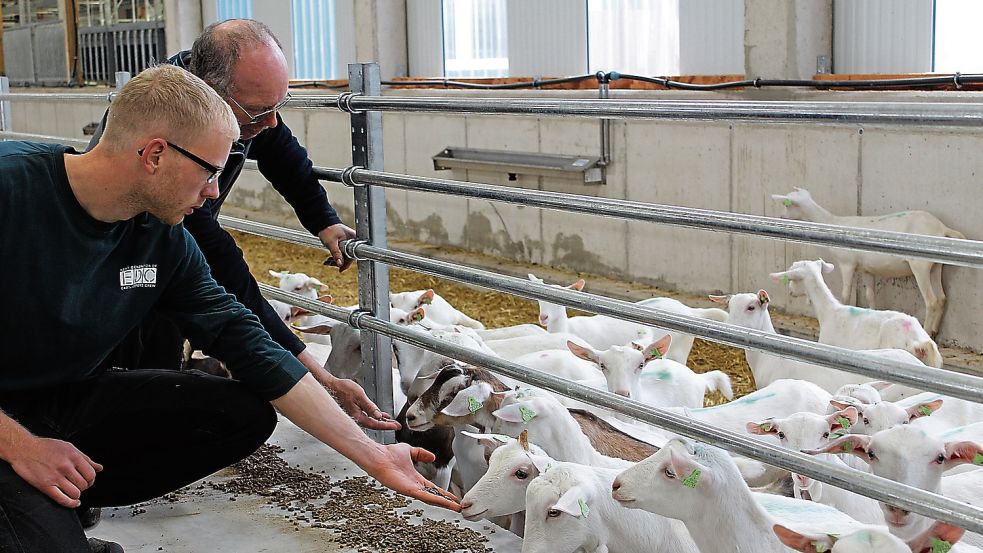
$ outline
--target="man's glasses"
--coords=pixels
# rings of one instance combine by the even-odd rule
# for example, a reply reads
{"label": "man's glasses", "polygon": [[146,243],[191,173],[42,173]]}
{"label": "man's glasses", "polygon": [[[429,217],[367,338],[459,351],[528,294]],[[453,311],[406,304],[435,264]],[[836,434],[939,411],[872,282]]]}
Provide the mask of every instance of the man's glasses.
{"label": "man's glasses", "polygon": [[[209,172],[209,176],[205,181],[210,184],[214,182],[221,174],[224,171],[224,167],[215,166],[192,153],[166,140],[165,141],[166,144],[197,164]],[[138,155],[142,156],[146,148],[142,148],[138,151]]]}
{"label": "man's glasses", "polygon": [[264,111],[258,114],[254,115],[245,109],[235,98],[230,95],[226,97],[247,116],[251,119],[245,124],[255,124],[261,121],[261,120],[278,111],[291,99],[291,95],[288,93],[282,100],[271,108]]}

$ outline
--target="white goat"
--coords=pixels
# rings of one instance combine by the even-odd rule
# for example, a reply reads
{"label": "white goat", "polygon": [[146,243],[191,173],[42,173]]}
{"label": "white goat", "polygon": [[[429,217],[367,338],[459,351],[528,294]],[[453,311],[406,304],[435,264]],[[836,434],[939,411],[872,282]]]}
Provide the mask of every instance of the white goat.
{"label": "white goat", "polygon": [[[933,338],[938,332],[944,311],[946,298],[942,284],[942,264],[920,259],[910,259],[878,253],[833,248],[831,253],[835,263],[842,271],[843,285],[840,301],[847,303],[851,301],[854,289],[854,274],[856,270],[862,274],[868,307],[875,308],[875,276],[890,278],[913,275],[925,303],[926,311],[924,328]],[[932,214],[924,211],[907,211],[879,216],[835,216],[815,202],[807,190],[798,188],[787,195],[772,195],[772,198],[783,203],[786,218],[830,224],[942,237],[965,239],[964,235],[948,227]]]}
{"label": "white goat", "polygon": [[529,335],[497,340],[489,340],[485,342],[486,346],[504,359],[513,360],[524,355],[549,350],[562,350],[567,349],[566,342],[571,341],[583,345],[587,345],[586,341],[578,336],[567,333],[549,333],[544,335]]}
{"label": "white goat", "polygon": [[390,302],[392,306],[409,312],[419,308],[424,309],[427,318],[441,325],[459,325],[476,329],[484,329],[484,324],[466,315],[455,308],[431,289],[408,292],[390,293]]}
{"label": "white goat", "polygon": [[937,522],[915,539],[907,543],[892,535],[884,527],[871,527],[845,534],[838,532],[832,534],[812,533],[806,534],[797,532],[780,525],[774,527],[775,533],[784,544],[791,549],[805,553],[939,553],[947,551],[957,552],[962,551],[967,553],[977,548],[950,547],[965,533],[963,529],[941,522]]}
{"label": "white goat", "polygon": [[[757,387],[761,388],[778,379],[789,378],[808,380],[831,392],[835,391],[844,385],[864,382],[871,379],[864,376],[791,359],[784,358],[749,348],[745,353]],[[770,298],[766,290],[760,290],[757,294],[745,293],[723,296],[709,296],[712,301],[727,305],[729,314],[727,323],[777,335],[769,313]],[[921,362],[915,357],[903,349],[870,349],[863,352],[888,359],[913,363]]]}
{"label": "white goat", "polygon": [[[758,423],[752,422],[747,423],[747,431],[751,434],[776,436],[783,447],[796,451],[807,449],[814,449],[825,446],[834,438],[847,432],[857,421],[858,413],[855,408],[849,407],[841,411],[825,416],[812,413],[796,413],[784,418],[769,419]],[[872,524],[883,524],[883,516],[876,500],[821,482],[800,474],[792,473],[794,494],[796,498],[815,501],[835,508],[861,522]],[[843,465],[862,470],[868,469],[865,462],[856,459],[859,466],[849,465],[838,457],[827,453],[823,459],[835,465]]]}
{"label": "white goat", "polygon": [[673,439],[657,453],[621,473],[612,484],[612,497],[625,507],[644,510],[683,521],[702,553],[732,553],[736,551],[754,551],[758,553],[788,553],[772,530],[775,523],[801,530],[805,526],[816,530],[836,528],[840,532],[862,528],[860,524],[835,509],[821,504],[772,495],[752,493],[743,480],[733,459],[724,451],[714,447],[681,439]]}
{"label": "white goat", "polygon": [[[960,464],[970,464],[983,465],[983,447],[971,441],[945,441],[908,424],[885,430],[871,436],[852,434],[836,439],[824,447],[802,451],[809,454],[826,453],[851,454],[869,462],[870,473],[957,500],[979,505],[983,496],[983,471],[979,470],[943,477],[943,472]],[[931,519],[885,503],[880,503],[884,517],[892,534],[904,539],[911,539],[931,525]],[[967,534],[963,540],[970,545],[979,546],[982,538],[977,534]]]}
{"label": "white goat", "polygon": [[[617,394],[659,407],[679,406],[699,408],[704,406],[704,397],[707,392],[720,391],[729,399],[733,398],[730,377],[721,371],[716,370],[701,374],[695,373],[683,364],[663,358],[671,348],[671,337],[667,335],[643,348],[639,346],[612,346],[602,352],[570,342],[566,345],[573,354],[597,367],[606,379],[607,389]],[[643,387],[643,380],[647,385]]]}
{"label": "white goat", "polygon": [[[635,340],[646,341],[667,334],[672,336],[672,346],[666,357],[685,365],[694,341],[693,336],[642,325],[636,323],[602,315],[568,317],[565,306],[539,300],[540,311],[539,322],[551,333],[569,333],[580,337],[592,347],[598,349],[606,349],[615,345],[625,345]],[[727,314],[718,308],[704,309],[691,308],[672,298],[651,298],[636,303],[639,305],[653,307],[671,312],[721,321],[725,320]],[[580,291],[586,283],[581,279],[566,288]],[[543,284],[543,280],[529,274],[529,280]]]}
{"label": "white goat", "polygon": [[931,434],[935,434],[983,421],[983,405],[931,392],[924,392],[895,402],[882,401],[871,404],[860,402],[839,402],[834,399],[831,403],[838,407],[847,404],[855,406],[861,414],[861,424],[851,429],[852,433],[871,435],[886,429],[911,422],[915,426]]}
{"label": "white goat", "polygon": [[773,281],[786,283],[793,296],[807,295],[813,307],[820,325],[819,342],[856,350],[892,348],[904,349],[929,366],[941,368],[943,361],[937,346],[914,317],[895,311],[874,310],[843,305],[835,298],[823,279],[823,273],[832,273],[834,266],[821,260],[811,261],[795,261],[787,271],[770,274]]}
{"label": "white goat", "polygon": [[573,553],[578,552],[601,553],[633,552],[638,551],[699,552],[692,538],[680,522],[641,511],[624,509],[613,500],[610,492],[612,484],[619,471],[615,469],[605,469],[558,461],[529,483],[526,493],[526,520],[522,553]]}
{"label": "white goat", "polygon": [[[518,439],[498,434],[477,434],[465,432],[467,436],[477,439],[484,445],[489,468],[480,479],[464,496],[461,502],[462,516],[468,520],[488,519],[521,513],[525,508],[525,493],[529,482],[539,475],[539,466],[546,466],[554,461],[541,448],[528,442],[528,433],[523,431]],[[521,536],[521,529],[516,528],[517,532]]]}
{"label": "white goat", "polygon": [[315,278],[302,273],[291,273],[287,271],[280,272],[269,270],[269,274],[274,277],[279,279],[279,283],[278,287],[283,290],[295,293],[313,299],[317,299],[319,291],[327,286]]}

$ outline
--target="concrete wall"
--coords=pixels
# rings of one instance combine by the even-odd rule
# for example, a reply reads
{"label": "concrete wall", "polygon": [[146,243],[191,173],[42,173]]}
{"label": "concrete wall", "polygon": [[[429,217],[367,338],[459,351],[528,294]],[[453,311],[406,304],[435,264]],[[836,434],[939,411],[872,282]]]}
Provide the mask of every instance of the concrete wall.
{"label": "concrete wall", "polygon": [[[431,157],[448,145],[530,152],[597,155],[599,122],[589,119],[405,114],[383,115],[386,171],[588,195],[773,216],[783,213],[769,194],[786,192],[795,186],[808,188],[818,202],[837,214],[881,214],[907,209],[926,209],[969,237],[983,240],[983,218],[974,216],[983,172],[983,134],[978,129],[804,124],[771,125],[717,122],[617,121],[612,124],[612,160],[606,185],[586,185],[558,179],[524,176],[511,183],[504,174],[469,171],[433,171]],[[644,281],[692,292],[769,290],[776,305],[802,314],[811,312],[804,300],[791,298],[767,276],[798,259],[820,257],[824,249],[766,239],[660,226],[453,197],[400,191],[387,191],[392,236],[466,248],[501,257]],[[948,266],[943,276],[950,301],[940,339],[983,350],[981,320],[983,271]],[[350,164],[349,116],[333,111],[286,110],[283,117],[319,166],[344,167]],[[77,137],[81,125],[100,116],[104,105],[31,103],[13,103],[14,130]],[[291,211],[257,173],[246,173],[227,205],[253,213],[251,217],[297,226]],[[895,100],[979,99],[979,93],[768,93],[768,98]],[[923,303],[912,278],[878,282],[879,305],[923,316]],[[352,221],[352,194],[341,185],[326,183],[332,201],[346,220]],[[615,91],[614,97],[697,98],[685,93]],[[594,92],[514,92],[521,97],[593,97]],[[481,96],[477,92],[399,91],[400,95]],[[729,97],[755,99],[766,91],[750,91]],[[835,291],[840,287],[838,272],[828,281]]]}

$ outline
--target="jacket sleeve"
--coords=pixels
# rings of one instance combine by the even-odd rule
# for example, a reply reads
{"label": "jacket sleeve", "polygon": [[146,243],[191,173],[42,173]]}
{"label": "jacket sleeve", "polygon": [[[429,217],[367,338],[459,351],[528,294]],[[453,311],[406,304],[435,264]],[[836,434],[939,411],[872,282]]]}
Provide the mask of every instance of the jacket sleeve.
{"label": "jacket sleeve", "polygon": [[216,281],[258,317],[263,326],[276,342],[296,356],[307,346],[293,334],[261,294],[256,281],[251,274],[241,251],[230,234],[220,226],[212,216],[208,202],[204,206],[195,210],[193,214],[185,218],[184,225],[188,232],[193,236],[206,260]]}
{"label": "jacket sleeve", "polygon": [[206,353],[226,363],[233,375],[267,400],[277,399],[291,389],[308,371],[295,357],[272,340],[255,315],[222,288],[212,277],[203,255],[189,234],[178,227],[184,238],[183,253],[173,279],[169,282],[157,306],[160,311],[178,324],[184,334]]}
{"label": "jacket sleeve", "polygon": [[248,157],[257,161],[259,170],[263,175],[294,209],[302,225],[312,234],[316,234],[325,228],[342,222],[335,210],[329,203],[326,192],[319,181],[313,174],[313,164],[309,157],[306,149],[300,145],[290,130],[277,113],[277,126],[264,131],[254,138],[248,153]]}

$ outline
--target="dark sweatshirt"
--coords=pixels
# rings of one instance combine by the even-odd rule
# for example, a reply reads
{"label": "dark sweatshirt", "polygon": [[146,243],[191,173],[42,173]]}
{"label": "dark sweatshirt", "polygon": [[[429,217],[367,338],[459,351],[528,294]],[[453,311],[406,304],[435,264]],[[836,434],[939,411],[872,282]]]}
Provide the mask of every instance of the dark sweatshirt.
{"label": "dark sweatshirt", "polygon": [[62,154],[72,151],[64,146],[2,141],[0,148],[0,255],[0,290],[5,290],[5,310],[0,329],[0,391],[35,389],[85,380],[102,372],[107,355],[154,308],[175,322],[203,350],[226,363],[233,375],[268,400],[286,393],[308,370],[292,355],[273,341],[255,316],[213,280],[200,249],[181,225],[169,226],[147,214],[116,223],[103,223],[91,217],[81,206],[70,188]]}
{"label": "dark sweatshirt", "polygon": [[[277,113],[278,125],[262,132],[253,139],[235,142],[224,170],[219,179],[219,198],[208,200],[190,216],[185,218],[184,225],[197,242],[209,266],[216,281],[256,315],[275,341],[295,355],[304,350],[305,344],[292,333],[261,294],[257,284],[232,236],[219,225],[217,218],[224,202],[238,177],[247,158],[257,161],[260,172],[293,208],[305,229],[314,234],[329,226],[342,222],[329,202],[325,191],[313,174],[313,165],[305,148],[301,146]],[[168,62],[188,70],[190,51],[184,51],[169,59]],[[89,150],[99,141],[106,116],[89,145]],[[279,271],[284,267],[271,268]]]}

